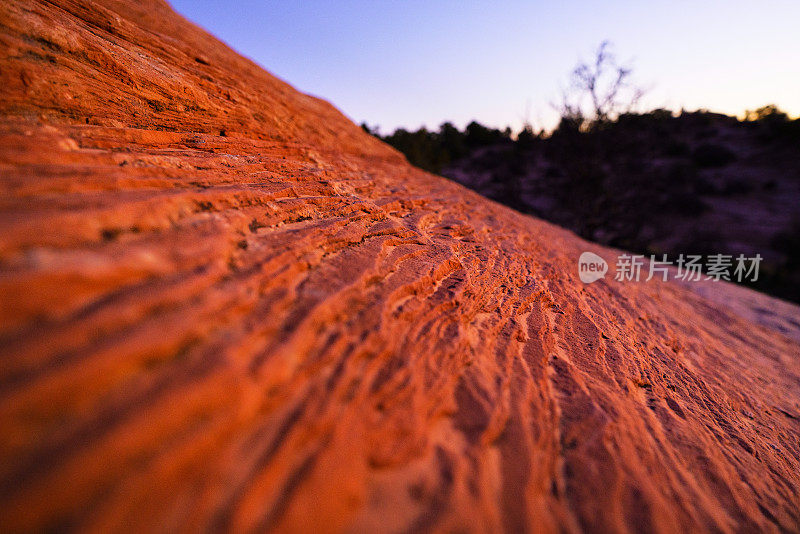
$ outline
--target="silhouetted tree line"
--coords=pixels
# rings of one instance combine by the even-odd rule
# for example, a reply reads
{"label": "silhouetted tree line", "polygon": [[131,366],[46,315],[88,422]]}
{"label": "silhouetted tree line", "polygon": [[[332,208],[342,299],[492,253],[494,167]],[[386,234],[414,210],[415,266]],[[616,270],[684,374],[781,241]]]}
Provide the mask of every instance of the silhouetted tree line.
{"label": "silhouetted tree line", "polygon": [[381,136],[376,129],[371,129],[367,124],[362,124],[362,128],[367,132],[380,138],[403,153],[411,164],[434,173],[441,173],[443,168],[453,162],[461,159],[484,147],[494,146],[500,143],[513,143],[511,128],[502,130],[485,127],[474,120],[461,131],[448,121],[440,126],[438,131],[431,131],[423,127],[415,131],[409,131],[403,128],[399,128],[389,135]]}
{"label": "silhouetted tree line", "polygon": [[[572,117],[562,117],[558,127],[551,132],[535,132],[529,127],[525,127],[514,136],[509,126],[502,130],[485,126],[475,121],[470,122],[462,131],[449,122],[443,123],[437,131],[422,127],[415,131],[399,128],[389,135],[381,135],[377,128],[362,123],[362,128],[402,152],[410,163],[430,172],[441,173],[448,165],[473,155],[482,149],[504,145],[525,151],[534,146],[544,147],[548,153],[557,154],[564,151],[594,149],[600,138],[613,139],[631,129],[642,131],[650,130],[654,134],[665,133],[664,123],[675,120],[682,121],[684,129],[697,129],[700,134],[712,121],[721,119],[731,123],[739,123],[756,131],[761,140],[800,144],[800,119],[790,120],[787,114],[772,104],[747,113],[745,120],[704,111],[682,113],[677,117],[668,110],[658,109],[642,113],[623,113],[613,121],[605,120],[600,124],[596,123],[589,129],[582,128],[583,121],[577,121]],[[705,142],[694,149],[692,159],[699,168],[723,166],[735,160],[735,154],[725,147]],[[660,149],[667,155],[688,155],[689,145],[674,140],[668,134],[660,142]],[[609,142],[604,142],[602,157],[608,156]],[[572,151],[569,158],[575,155]]]}

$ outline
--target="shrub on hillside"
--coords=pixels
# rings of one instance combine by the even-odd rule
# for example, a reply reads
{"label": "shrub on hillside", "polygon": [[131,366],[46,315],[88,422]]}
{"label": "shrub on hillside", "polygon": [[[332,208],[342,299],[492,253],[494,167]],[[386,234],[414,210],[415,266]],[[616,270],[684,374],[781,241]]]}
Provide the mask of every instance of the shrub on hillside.
{"label": "shrub on hillside", "polygon": [[697,146],[692,154],[692,158],[695,164],[701,168],[705,168],[724,167],[737,159],[735,154],[729,148],[715,144],[705,143]]}

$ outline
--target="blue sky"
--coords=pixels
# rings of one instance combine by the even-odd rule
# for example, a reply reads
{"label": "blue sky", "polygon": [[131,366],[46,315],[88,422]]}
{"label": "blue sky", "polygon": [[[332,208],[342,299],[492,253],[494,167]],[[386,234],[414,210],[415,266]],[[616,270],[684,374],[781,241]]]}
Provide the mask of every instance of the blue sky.
{"label": "blue sky", "polygon": [[552,127],[556,118],[551,106],[572,67],[581,58],[588,59],[601,40],[610,39],[620,60],[632,60],[637,80],[650,89],[644,106],[693,109],[702,108],[735,114],[773,102],[794,116],[800,114],[800,4],[797,0],[738,1],[628,0],[484,1],[287,0],[283,1],[223,0],[171,0],[174,8],[299,90],[328,99],[353,120],[381,126],[383,133],[400,126],[415,128],[424,125],[434,128],[448,119],[460,127],[474,119],[491,126],[519,128],[526,117],[538,127]]}

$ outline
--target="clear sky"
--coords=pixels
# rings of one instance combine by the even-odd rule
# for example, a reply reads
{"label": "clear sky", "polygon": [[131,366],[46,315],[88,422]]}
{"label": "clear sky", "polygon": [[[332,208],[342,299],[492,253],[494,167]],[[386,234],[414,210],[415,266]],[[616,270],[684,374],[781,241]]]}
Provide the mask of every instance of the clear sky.
{"label": "clear sky", "polygon": [[415,129],[421,125],[435,128],[448,119],[460,127],[474,119],[489,126],[519,128],[526,114],[536,127],[552,127],[556,116],[550,105],[556,98],[571,69],[580,58],[588,59],[601,40],[610,39],[620,60],[632,60],[637,81],[650,88],[645,107],[705,109],[735,114],[773,102],[793,116],[800,114],[800,1],[796,0],[606,0],[496,1],[442,0],[295,0],[273,1],[239,0],[170,0],[174,8],[299,90],[326,98],[355,121],[378,125],[385,134],[399,126]]}

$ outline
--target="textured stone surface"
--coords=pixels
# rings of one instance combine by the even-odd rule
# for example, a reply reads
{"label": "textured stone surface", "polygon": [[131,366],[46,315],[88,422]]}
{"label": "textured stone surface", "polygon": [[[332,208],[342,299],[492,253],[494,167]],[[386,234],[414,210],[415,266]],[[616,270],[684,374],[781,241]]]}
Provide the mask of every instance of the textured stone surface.
{"label": "textured stone surface", "polygon": [[800,346],[790,330],[798,326],[798,308],[732,287],[710,299],[674,284],[600,281],[586,287],[577,280],[575,262],[583,249],[612,255],[552,225],[514,212],[410,166],[397,153],[360,131],[329,104],[295,91],[155,1],[12,2],[0,3],[0,437],[0,516],[4,530],[198,530],[383,531],[424,530],[779,531],[800,529]]}

